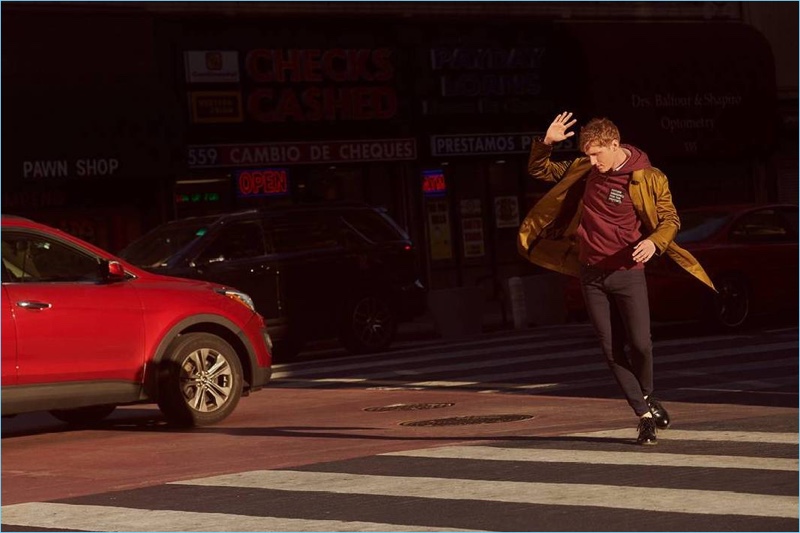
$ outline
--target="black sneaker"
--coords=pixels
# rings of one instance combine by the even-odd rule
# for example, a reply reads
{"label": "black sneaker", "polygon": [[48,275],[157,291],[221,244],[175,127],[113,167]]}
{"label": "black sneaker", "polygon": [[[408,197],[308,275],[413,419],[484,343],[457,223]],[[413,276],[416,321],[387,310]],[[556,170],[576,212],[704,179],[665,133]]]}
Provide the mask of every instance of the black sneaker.
{"label": "black sneaker", "polygon": [[659,429],[665,429],[669,427],[670,423],[670,418],[668,412],[658,400],[650,396],[647,400],[648,405],[656,424]]}
{"label": "black sneaker", "polygon": [[637,444],[642,445],[653,445],[657,444],[656,425],[654,418],[650,417],[645,417],[640,419],[638,427],[638,432]]}

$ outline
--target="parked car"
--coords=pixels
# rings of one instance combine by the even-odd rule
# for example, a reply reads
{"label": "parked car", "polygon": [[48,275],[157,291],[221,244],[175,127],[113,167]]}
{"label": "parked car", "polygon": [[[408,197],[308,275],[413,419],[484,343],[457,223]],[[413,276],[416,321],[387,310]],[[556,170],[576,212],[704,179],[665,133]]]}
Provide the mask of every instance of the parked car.
{"label": "parked car", "polygon": [[420,280],[416,251],[410,237],[382,210],[359,204],[337,203],[333,204],[278,207],[182,219],[158,226],[120,252],[123,258],[153,272],[218,282],[238,287],[251,295],[257,309],[266,319],[270,333],[276,344],[276,356],[288,359],[297,353],[305,341],[338,337],[346,348],[355,354],[385,350],[393,341],[398,323],[418,316],[426,310],[426,291]]}
{"label": "parked car", "polygon": [[2,416],[37,411],[48,411],[63,422],[88,424],[106,418],[118,405],[156,402],[169,422],[182,426],[209,425],[223,420],[234,410],[241,397],[262,388],[271,377],[270,339],[263,319],[256,311],[248,295],[228,286],[158,275],[141,270],[99,248],[56,229],[21,217],[2,215]]}
{"label": "parked car", "polygon": [[[760,205],[729,205],[693,208],[680,211],[681,228],[675,240],[698,259],[714,283],[718,294],[712,292],[665,257],[656,258],[647,264],[646,273],[651,311],[654,320],[665,321],[689,320],[707,322],[723,330],[732,330],[745,325],[753,316],[769,314],[798,314],[798,206],[786,204],[764,204]],[[567,285],[567,306],[573,315],[579,315],[585,311],[578,281],[571,278]]]}

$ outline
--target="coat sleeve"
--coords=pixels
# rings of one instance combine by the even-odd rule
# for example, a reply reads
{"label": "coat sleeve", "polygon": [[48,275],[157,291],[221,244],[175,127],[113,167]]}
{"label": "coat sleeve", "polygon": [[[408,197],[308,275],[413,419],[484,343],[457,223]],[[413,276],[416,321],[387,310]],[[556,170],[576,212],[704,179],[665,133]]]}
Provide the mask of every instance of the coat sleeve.
{"label": "coat sleeve", "polygon": [[673,203],[671,193],[666,176],[661,172],[654,169],[653,196],[653,200],[655,205],[656,219],[652,233],[647,238],[651,240],[655,245],[659,255],[663,254],[669,245],[674,239],[680,227],[680,221],[675,207]]}
{"label": "coat sleeve", "polygon": [[533,178],[549,182],[559,182],[573,161],[554,162],[550,160],[553,148],[551,145],[546,145],[538,139],[533,141],[528,163],[528,172]]}

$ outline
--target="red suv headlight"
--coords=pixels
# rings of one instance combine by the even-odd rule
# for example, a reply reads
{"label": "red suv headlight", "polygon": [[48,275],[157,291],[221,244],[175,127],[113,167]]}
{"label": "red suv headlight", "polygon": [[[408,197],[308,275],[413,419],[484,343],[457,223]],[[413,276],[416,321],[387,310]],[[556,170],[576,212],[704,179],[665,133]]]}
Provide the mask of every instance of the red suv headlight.
{"label": "red suv headlight", "polygon": [[224,288],[216,289],[216,292],[220,294],[228,297],[244,305],[254,312],[256,311],[253,301],[250,296],[240,291]]}

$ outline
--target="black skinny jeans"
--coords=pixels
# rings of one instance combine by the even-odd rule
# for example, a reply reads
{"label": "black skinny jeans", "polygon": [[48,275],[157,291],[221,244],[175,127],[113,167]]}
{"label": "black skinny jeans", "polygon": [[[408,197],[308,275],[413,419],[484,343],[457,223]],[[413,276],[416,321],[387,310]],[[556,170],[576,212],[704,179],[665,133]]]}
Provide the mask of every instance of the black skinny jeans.
{"label": "black skinny jeans", "polygon": [[[598,337],[607,362],[626,399],[638,417],[649,411],[645,397],[653,392],[653,361],[649,306],[644,270],[617,270],[611,271],[583,266],[580,275],[581,285],[588,315]],[[629,346],[629,355],[625,350],[626,340]]]}

